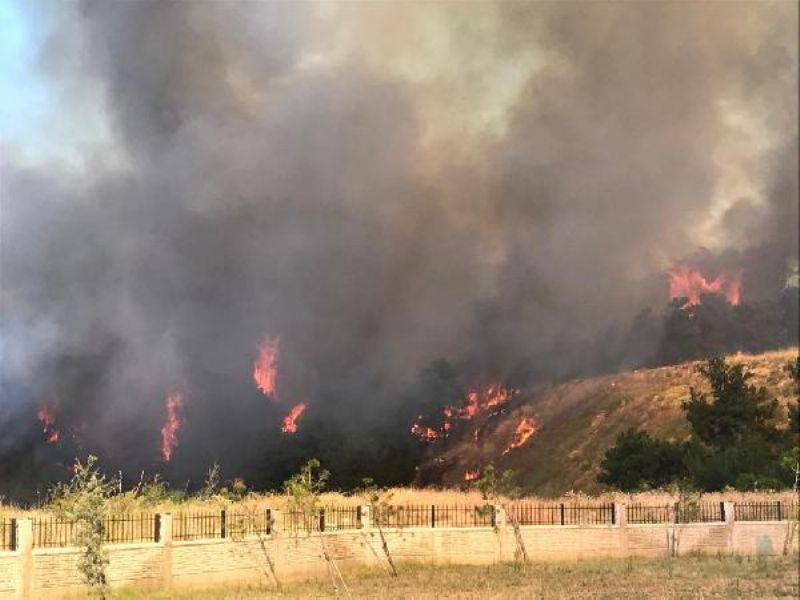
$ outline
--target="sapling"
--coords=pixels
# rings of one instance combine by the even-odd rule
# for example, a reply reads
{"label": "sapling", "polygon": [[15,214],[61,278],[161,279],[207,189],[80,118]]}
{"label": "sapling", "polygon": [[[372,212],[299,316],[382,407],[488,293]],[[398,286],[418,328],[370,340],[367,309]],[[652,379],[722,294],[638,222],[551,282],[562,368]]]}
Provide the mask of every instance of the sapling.
{"label": "sapling", "polygon": [[381,541],[382,548],[388,564],[390,568],[390,572],[393,577],[397,577],[398,573],[389,549],[383,530],[383,525],[386,521],[393,513],[394,509],[390,504],[392,493],[385,488],[381,488],[375,485],[371,478],[364,478],[362,481],[362,487],[358,490],[368,501],[372,518],[373,524],[377,527]]}
{"label": "sapling", "polygon": [[[313,531],[314,525],[320,513],[319,497],[324,490],[330,475],[328,471],[321,468],[320,461],[311,458],[297,473],[284,482],[283,486],[287,499],[286,508],[291,513],[298,513],[303,516],[303,520]],[[338,581],[349,598],[350,595],[349,589],[337,565],[328,551],[322,529],[319,525],[317,529],[319,536],[323,557],[326,562],[334,589],[338,594],[339,588]]]}
{"label": "sapling", "polygon": [[52,492],[52,504],[59,517],[75,522],[76,526],[75,541],[83,549],[78,562],[78,568],[91,592],[96,592],[102,599],[108,596],[106,569],[109,561],[107,552],[104,548],[105,519],[108,512],[109,499],[116,487],[116,480],[108,480],[96,467],[97,457],[89,455],[85,463],[76,460],[73,466],[73,476],[69,483],[57,485]]}
{"label": "sapling", "polygon": [[521,495],[521,489],[513,483],[514,471],[509,469],[504,471],[498,479],[494,466],[490,464],[484,470],[482,477],[476,482],[476,486],[480,492],[485,502],[494,505],[499,503],[502,507],[513,528],[516,546],[514,556],[516,561],[522,558],[523,562],[528,562],[528,556],[515,512],[509,509],[508,502],[503,499],[514,500],[519,499]]}

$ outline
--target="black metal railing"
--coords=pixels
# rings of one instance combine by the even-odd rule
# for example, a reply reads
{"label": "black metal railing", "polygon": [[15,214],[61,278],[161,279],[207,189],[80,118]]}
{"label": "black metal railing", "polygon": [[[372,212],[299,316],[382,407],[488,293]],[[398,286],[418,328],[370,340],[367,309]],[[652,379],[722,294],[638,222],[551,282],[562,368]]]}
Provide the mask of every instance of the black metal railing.
{"label": "black metal railing", "polygon": [[[103,542],[108,544],[152,542],[156,541],[157,531],[157,514],[120,514],[110,515],[102,520],[102,534]],[[75,521],[58,517],[45,517],[32,519],[33,547],[67,547],[79,544],[82,525]]]}
{"label": "black metal railing", "polygon": [[675,523],[720,522],[725,521],[725,514],[724,505],[721,501],[716,503],[677,503],[674,505]]}
{"label": "black metal railing", "polygon": [[33,547],[62,547],[73,546],[77,544],[78,530],[78,522],[56,517],[41,517],[33,519],[32,523],[33,543]]}
{"label": "black metal railing", "polygon": [[543,505],[526,504],[515,504],[508,507],[508,518],[511,523],[515,517],[519,525],[560,525],[562,516],[560,505],[553,504]]}
{"label": "black metal railing", "polygon": [[0,550],[11,551],[15,550],[16,527],[16,523],[15,519],[2,519],[0,522]]}
{"label": "black metal railing", "polygon": [[424,527],[431,527],[435,526],[436,509],[430,505],[391,505],[393,506],[376,507],[373,517],[374,524],[387,528]]}
{"label": "black metal railing", "polygon": [[787,502],[777,501],[775,502],[736,502],[734,505],[734,517],[736,521],[780,521],[794,519],[798,519],[798,503],[794,502]]}
{"label": "black metal railing", "polygon": [[358,529],[362,526],[361,517],[361,506],[349,506],[347,507],[328,507],[321,509],[320,515],[321,531],[327,531],[350,530]]}
{"label": "black metal railing", "polygon": [[494,525],[494,514],[492,505],[459,505],[443,506],[431,505],[431,517],[432,527],[442,528],[445,527],[486,527]]}
{"label": "black metal railing", "polygon": [[183,512],[173,515],[172,524],[172,539],[178,541],[183,541],[199,539],[221,538],[226,536],[226,514],[224,510],[216,512],[193,512],[191,513]]}
{"label": "black metal railing", "polygon": [[244,537],[254,535],[271,535],[273,528],[273,517],[271,509],[261,509],[248,512],[232,512],[226,513],[226,535],[233,537]]}
{"label": "black metal railing", "polygon": [[627,506],[627,522],[631,524],[649,524],[670,523],[673,519],[671,506],[667,505],[656,506],[637,504],[632,504]]}
{"label": "black metal railing", "polygon": [[104,541],[107,543],[129,543],[150,542],[157,541],[157,525],[158,515],[143,513],[141,514],[117,515],[110,516],[104,520]]}
{"label": "black metal railing", "polygon": [[569,504],[563,503],[557,504],[535,505],[522,503],[513,505],[508,509],[521,525],[612,525],[616,521],[613,503],[608,503],[591,505]]}

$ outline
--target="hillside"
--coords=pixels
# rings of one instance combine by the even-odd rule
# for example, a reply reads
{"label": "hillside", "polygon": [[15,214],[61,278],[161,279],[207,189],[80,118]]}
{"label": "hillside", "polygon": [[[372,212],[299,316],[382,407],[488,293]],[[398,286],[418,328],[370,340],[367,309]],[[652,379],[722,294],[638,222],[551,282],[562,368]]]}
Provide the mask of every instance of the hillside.
{"label": "hillside", "polygon": [[[419,470],[419,483],[451,486],[464,485],[466,473],[474,473],[491,462],[500,470],[510,468],[520,473],[519,482],[527,493],[559,495],[572,490],[593,493],[601,491],[596,479],[603,454],[619,433],[631,427],[644,429],[657,436],[676,439],[683,439],[689,431],[681,409],[681,402],[689,397],[689,386],[706,389],[705,381],[697,372],[698,361],[651,369],[641,369],[593,378],[579,379],[516,395],[503,413],[478,421],[458,439],[450,439],[431,447],[432,456]],[[728,357],[731,362],[743,362],[754,375],[753,383],[766,386],[785,407],[793,393],[793,386],[784,366],[797,355],[797,348],[754,355],[739,354]],[[518,425],[525,417],[535,419],[536,432],[522,446],[503,453],[513,439]]]}

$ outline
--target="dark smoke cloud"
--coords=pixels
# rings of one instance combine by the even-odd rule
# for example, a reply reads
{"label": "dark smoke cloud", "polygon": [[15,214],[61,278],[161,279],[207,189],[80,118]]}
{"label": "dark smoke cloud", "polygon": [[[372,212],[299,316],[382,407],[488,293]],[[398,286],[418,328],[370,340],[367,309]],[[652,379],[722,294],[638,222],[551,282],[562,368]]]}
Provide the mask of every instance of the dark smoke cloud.
{"label": "dark smoke cloud", "polygon": [[[22,166],[10,147],[3,165],[3,448],[36,448],[35,408],[53,401],[77,440],[65,452],[94,450],[131,474],[158,467],[158,436],[166,391],[184,389],[186,422],[171,470],[175,478],[198,477],[206,464],[220,459],[231,474],[336,451],[343,442],[370,451],[382,426],[400,427],[405,385],[427,362],[444,355],[467,366],[475,377],[517,373],[546,378],[591,369],[584,345],[646,305],[666,301],[665,268],[708,244],[715,261],[745,269],[745,294],[769,293],[784,284],[788,261],[797,260],[797,8],[791,4],[710,5],[666,4],[353,6],[232,3],[94,3],[57,9],[59,24],[40,61],[69,118],[87,113],[87,90],[97,90],[114,150],[88,157],[89,168],[77,173],[56,165]],[[261,396],[249,378],[258,343],[268,334],[281,336],[280,405]],[[278,421],[292,402],[309,401],[305,431],[288,441],[278,433]],[[52,449],[38,449],[32,465],[50,464]]]}

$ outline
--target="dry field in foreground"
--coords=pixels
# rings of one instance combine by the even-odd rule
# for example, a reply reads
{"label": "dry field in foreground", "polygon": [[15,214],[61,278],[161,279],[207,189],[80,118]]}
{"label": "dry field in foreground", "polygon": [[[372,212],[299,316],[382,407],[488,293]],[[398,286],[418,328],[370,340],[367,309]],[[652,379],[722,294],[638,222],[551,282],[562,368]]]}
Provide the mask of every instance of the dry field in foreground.
{"label": "dry field in foreground", "polygon": [[[752,599],[798,598],[798,557],[761,557],[753,558],[688,556],[675,559],[625,559],[517,566],[509,564],[490,566],[440,566],[400,564],[400,578],[392,579],[377,571],[352,571],[345,574],[352,597],[386,600],[399,598],[412,599],[454,598],[465,599],[565,599],[580,598],[615,599],[754,598]],[[223,587],[178,591],[121,590],[112,596],[120,600],[187,600],[200,597],[208,599],[303,598],[333,598],[337,596],[327,579],[288,584],[279,592],[270,587],[259,586]]]}

